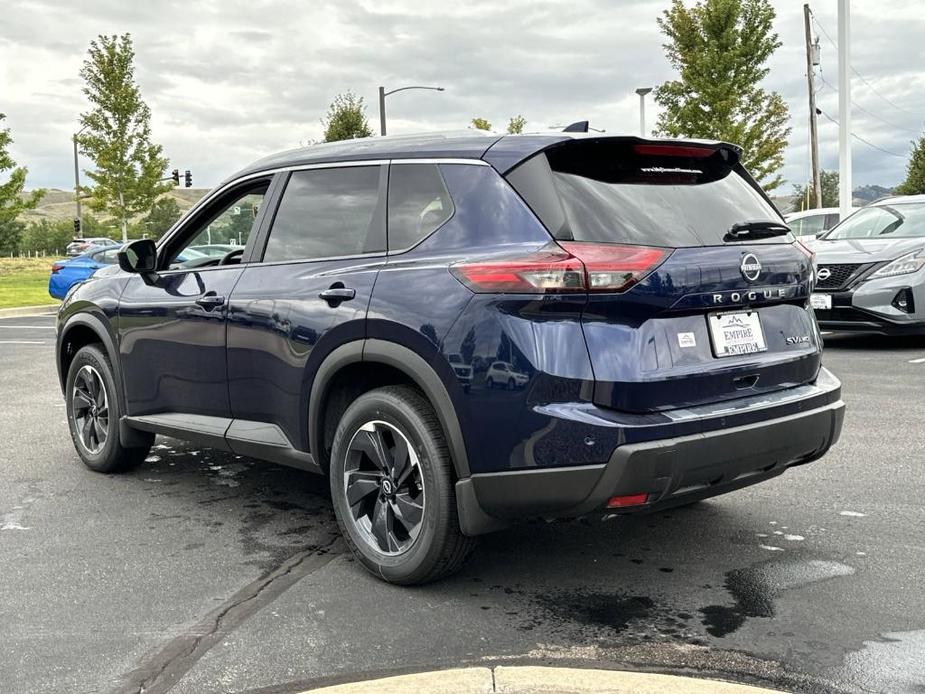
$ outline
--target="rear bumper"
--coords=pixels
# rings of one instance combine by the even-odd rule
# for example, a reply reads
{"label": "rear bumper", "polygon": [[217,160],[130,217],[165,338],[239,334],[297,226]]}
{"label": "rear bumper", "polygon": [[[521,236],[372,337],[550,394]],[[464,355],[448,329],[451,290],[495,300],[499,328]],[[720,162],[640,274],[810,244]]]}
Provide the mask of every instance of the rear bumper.
{"label": "rear bumper", "polygon": [[[684,417],[702,419],[701,432],[617,446],[605,464],[475,474],[457,483],[456,492],[463,532],[477,535],[503,526],[506,521],[530,517],[570,518],[597,512],[635,513],[655,511],[728,492],[774,477],[790,467],[819,459],[840,438],[845,404],[840,399],[840,382],[824,369],[815,384],[794,389],[788,394],[791,413],[730,426],[735,417],[726,410],[685,411]],[[607,500],[613,496],[647,494],[646,504],[627,508],[606,509]],[[766,414],[772,412],[766,397],[751,404],[758,410],[763,402]],[[738,403],[736,410],[748,404]]]}

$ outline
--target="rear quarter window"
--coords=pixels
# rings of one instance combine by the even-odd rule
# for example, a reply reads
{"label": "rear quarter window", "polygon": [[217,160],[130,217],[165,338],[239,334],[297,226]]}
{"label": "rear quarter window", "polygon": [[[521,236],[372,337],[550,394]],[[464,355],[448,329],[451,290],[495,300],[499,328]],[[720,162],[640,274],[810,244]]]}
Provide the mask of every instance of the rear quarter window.
{"label": "rear quarter window", "polygon": [[390,251],[401,251],[409,248],[428,236],[452,217],[454,211],[453,204],[438,167],[432,164],[416,164],[394,163],[390,166],[388,202],[388,246]]}

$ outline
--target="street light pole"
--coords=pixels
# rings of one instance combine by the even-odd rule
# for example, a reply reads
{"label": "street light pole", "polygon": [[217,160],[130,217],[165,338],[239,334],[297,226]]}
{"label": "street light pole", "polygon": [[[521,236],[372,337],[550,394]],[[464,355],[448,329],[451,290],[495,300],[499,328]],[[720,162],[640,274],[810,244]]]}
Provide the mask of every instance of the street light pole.
{"label": "street light pole", "polygon": [[80,196],[79,166],[78,161],[78,147],[77,136],[87,127],[86,125],[72,135],[74,164],[75,188],[76,218],[77,237],[82,239],[82,214]]}
{"label": "street light pole", "polygon": [[648,87],[636,89],[636,94],[638,94],[640,98],[640,137],[646,137],[645,107],[645,96],[651,92],[654,88]]}
{"label": "street light pole", "polygon": [[398,92],[408,90],[423,90],[444,91],[444,87],[422,86],[407,86],[388,91],[382,86],[378,87],[379,95],[380,134],[385,137],[386,133],[385,97]]}

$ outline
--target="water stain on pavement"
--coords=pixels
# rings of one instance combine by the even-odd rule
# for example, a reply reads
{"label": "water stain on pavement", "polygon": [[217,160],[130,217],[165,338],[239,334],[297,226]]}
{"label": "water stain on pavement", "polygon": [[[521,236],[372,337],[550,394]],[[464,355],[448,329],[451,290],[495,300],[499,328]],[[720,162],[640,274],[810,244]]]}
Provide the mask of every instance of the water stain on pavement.
{"label": "water stain on pavement", "polygon": [[855,574],[855,569],[839,562],[823,560],[770,560],[754,566],[726,572],[725,586],[736,603],[732,606],[722,605],[711,605],[700,609],[708,633],[717,638],[724,637],[740,628],[748,618],[762,617],[769,618],[775,616],[775,600],[782,592],[824,580]]}

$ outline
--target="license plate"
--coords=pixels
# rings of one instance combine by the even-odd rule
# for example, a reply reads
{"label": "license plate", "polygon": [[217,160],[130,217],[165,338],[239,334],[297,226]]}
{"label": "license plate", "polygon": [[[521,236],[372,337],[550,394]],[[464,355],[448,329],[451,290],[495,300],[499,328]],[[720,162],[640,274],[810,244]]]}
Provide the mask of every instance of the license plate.
{"label": "license plate", "polygon": [[725,357],[766,351],[767,348],[757,311],[712,314],[708,316],[711,336],[716,357]]}
{"label": "license plate", "polygon": [[810,301],[811,307],[816,310],[831,310],[832,306],[832,296],[829,294],[811,294]]}

